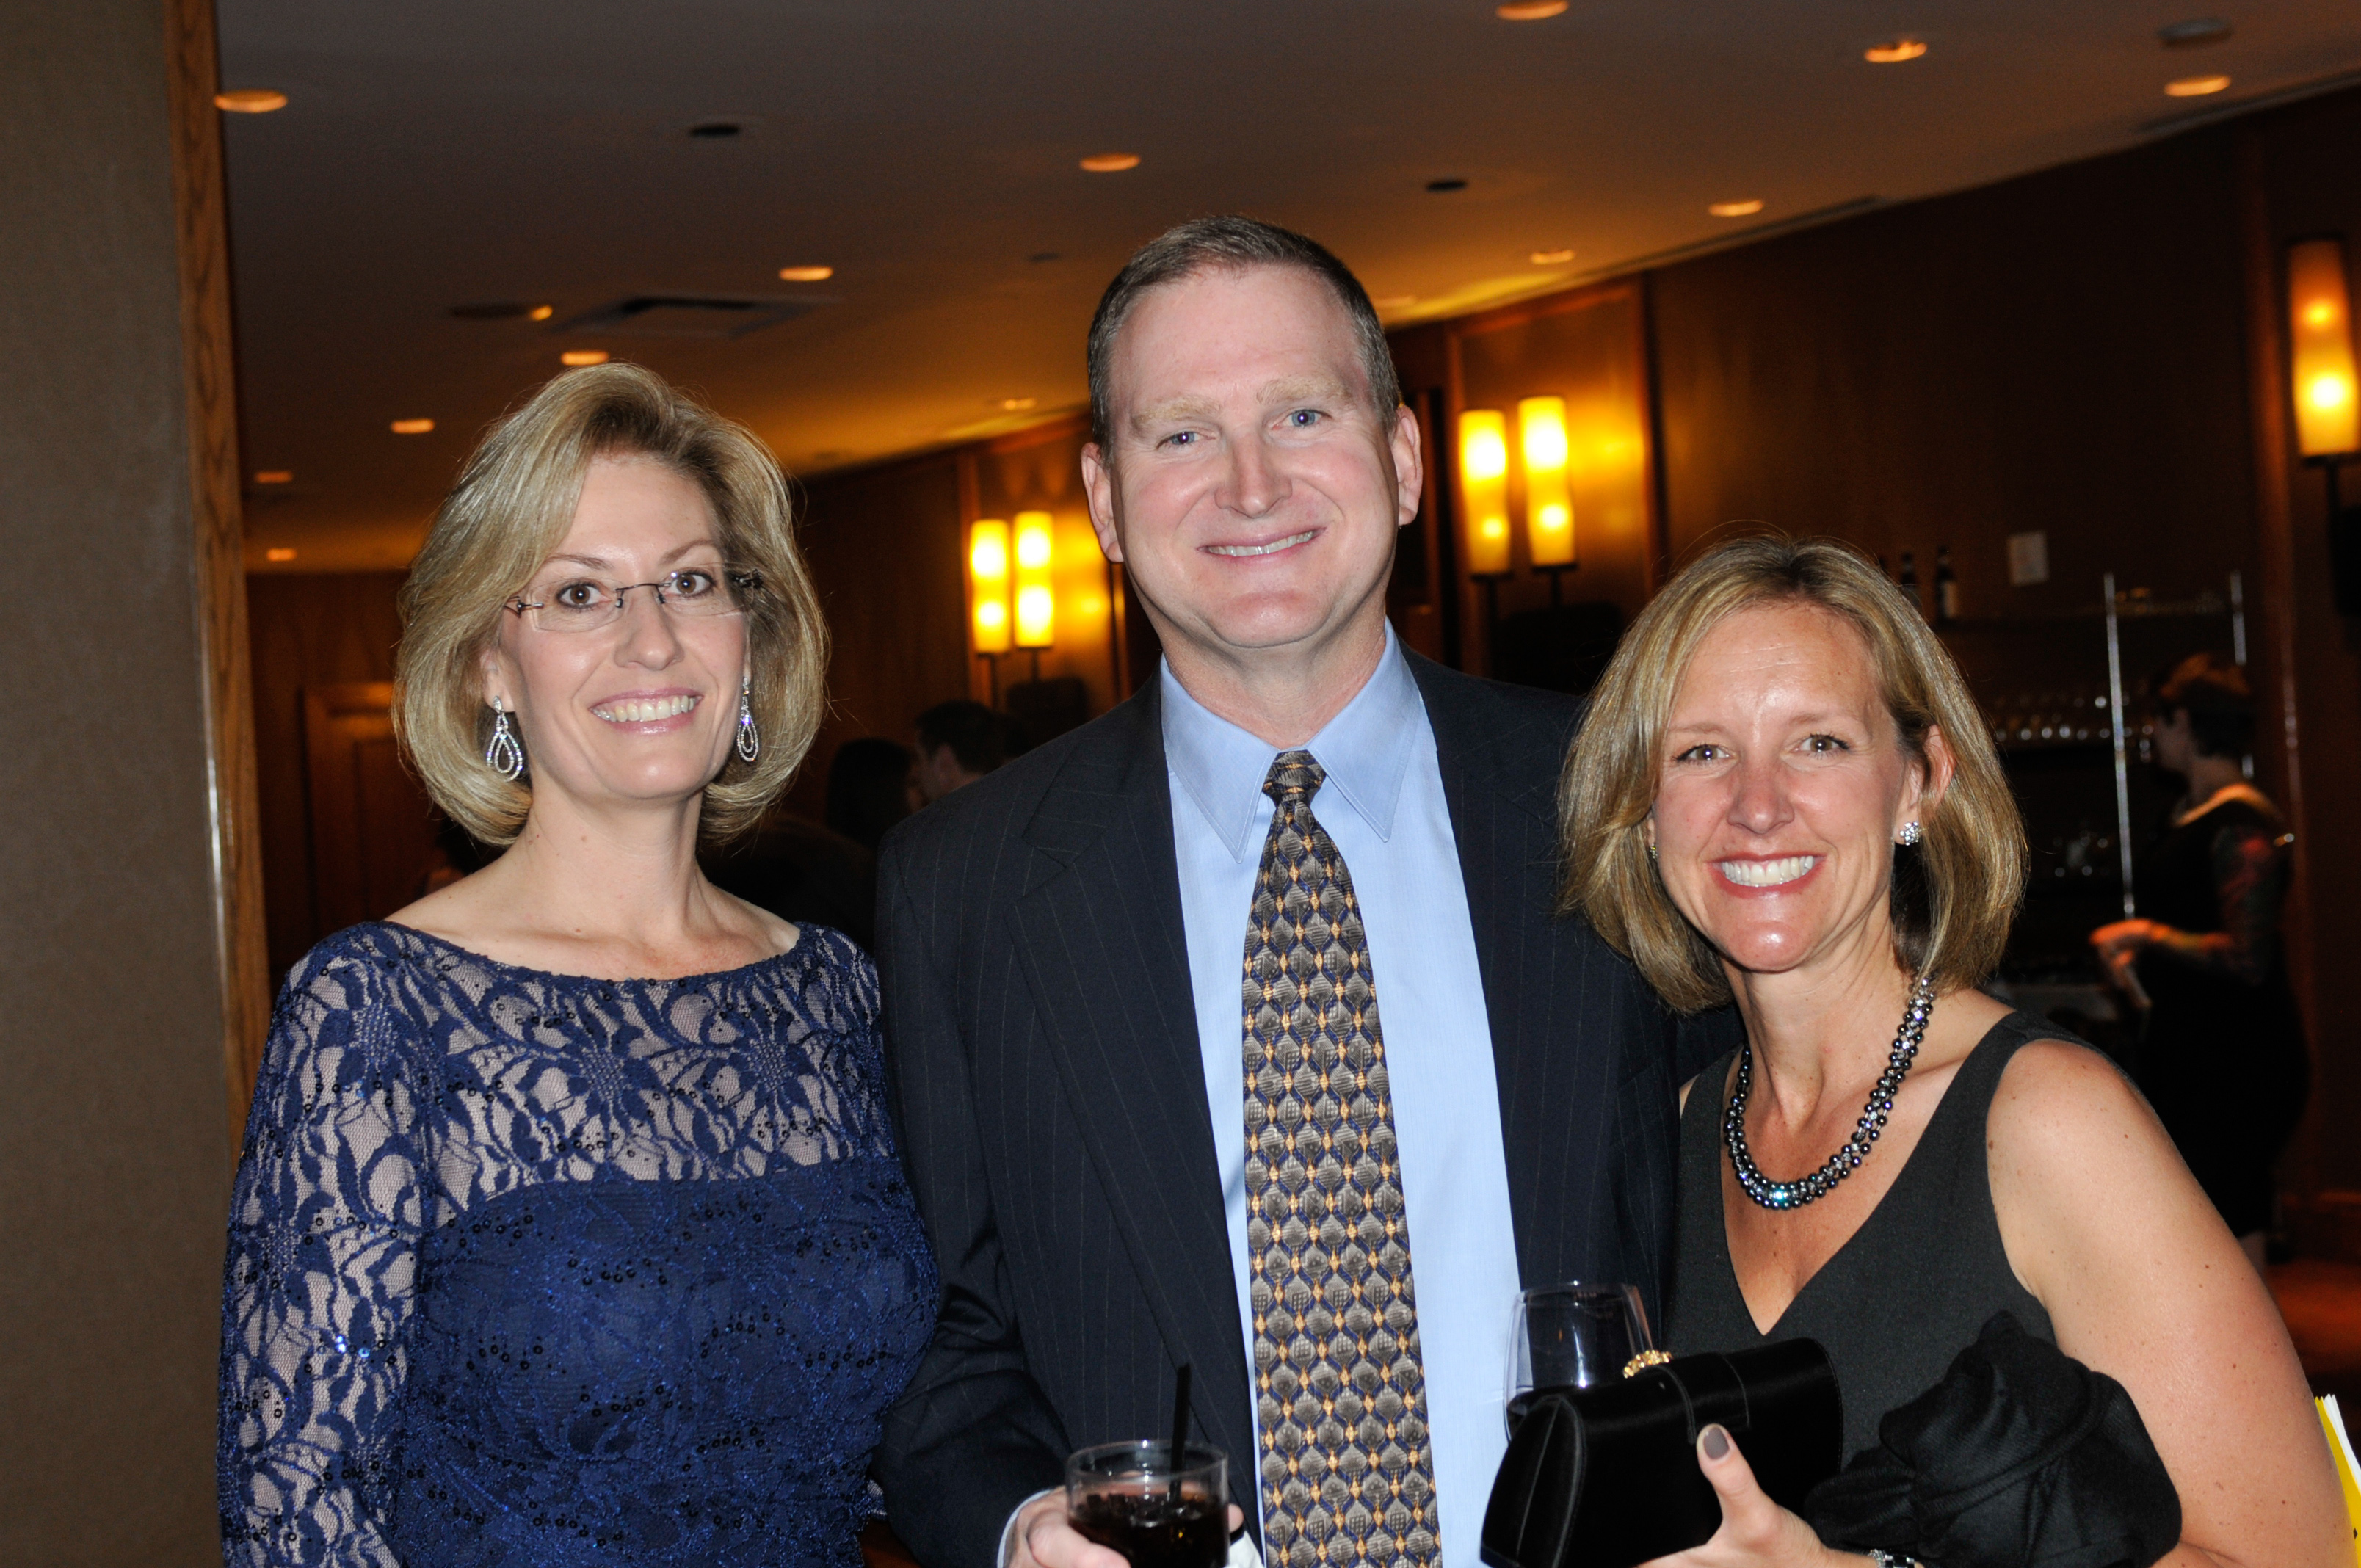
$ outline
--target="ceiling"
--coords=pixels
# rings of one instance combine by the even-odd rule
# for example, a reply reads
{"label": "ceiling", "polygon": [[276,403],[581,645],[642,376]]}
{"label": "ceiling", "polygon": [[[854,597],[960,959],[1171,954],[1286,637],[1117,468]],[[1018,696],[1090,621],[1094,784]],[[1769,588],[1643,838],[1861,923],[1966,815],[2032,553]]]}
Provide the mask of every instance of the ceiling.
{"label": "ceiling", "polygon": [[[2158,29],[2204,13],[2197,0],[1580,0],[1544,21],[1499,20],[1492,0],[1198,0],[1184,5],[848,0],[406,0],[401,5],[219,0],[223,86],[283,91],[284,109],[225,116],[247,467],[292,477],[247,489],[249,556],[257,569],[318,571],[402,566],[476,435],[573,349],[606,349],[699,389],[806,475],[1015,427],[1083,401],[1082,334],[1099,291],[1132,247],[1185,216],[1240,210],[1306,230],[1345,257],[1397,323],[1454,313],[1867,203],[1920,198],[2103,152],[2361,68],[2361,8],[2334,0],[2238,0],[2226,40],[2168,49]],[[721,297],[811,306],[734,337],[643,336],[566,323],[635,296]],[[2168,98],[2168,80],[2220,72],[2233,84],[2213,97]],[[455,306],[549,305],[549,320],[457,318]],[[1928,44],[1921,59],[1872,65],[1862,50],[1902,36]],[[1142,159],[1127,172],[1085,173],[1079,159],[1116,151]],[[833,267],[826,282],[780,281],[793,266]],[[1751,199],[1759,214],[1721,219],[1708,205]],[[395,435],[391,422],[421,419],[432,433]]]}

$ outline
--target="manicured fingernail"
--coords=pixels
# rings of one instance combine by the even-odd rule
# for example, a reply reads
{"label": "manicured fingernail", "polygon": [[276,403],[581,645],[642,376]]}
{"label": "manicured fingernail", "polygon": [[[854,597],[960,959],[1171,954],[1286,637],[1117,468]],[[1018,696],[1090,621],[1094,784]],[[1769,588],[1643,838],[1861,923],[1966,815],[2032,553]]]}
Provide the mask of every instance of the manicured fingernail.
{"label": "manicured fingernail", "polygon": [[1701,1434],[1700,1441],[1703,1451],[1708,1458],[1718,1461],[1725,1457],[1730,1451],[1730,1445],[1729,1435],[1724,1428],[1716,1424],[1706,1427]]}

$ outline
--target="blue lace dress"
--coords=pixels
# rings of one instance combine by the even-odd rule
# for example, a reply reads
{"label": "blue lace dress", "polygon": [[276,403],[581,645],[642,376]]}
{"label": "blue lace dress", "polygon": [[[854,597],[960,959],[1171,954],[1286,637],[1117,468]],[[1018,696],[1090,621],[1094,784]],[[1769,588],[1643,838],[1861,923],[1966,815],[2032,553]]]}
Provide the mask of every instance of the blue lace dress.
{"label": "blue lace dress", "polygon": [[233,1199],[225,1297],[218,1476],[226,1563],[486,1568],[858,1564],[857,1532],[873,1508],[865,1472],[885,1410],[913,1371],[933,1325],[937,1278],[895,1150],[885,1107],[873,969],[840,934],[808,927],[790,952],[726,973],[667,981],[605,981],[505,966],[403,927],[357,926],[323,942],[295,969],[280,996]]}

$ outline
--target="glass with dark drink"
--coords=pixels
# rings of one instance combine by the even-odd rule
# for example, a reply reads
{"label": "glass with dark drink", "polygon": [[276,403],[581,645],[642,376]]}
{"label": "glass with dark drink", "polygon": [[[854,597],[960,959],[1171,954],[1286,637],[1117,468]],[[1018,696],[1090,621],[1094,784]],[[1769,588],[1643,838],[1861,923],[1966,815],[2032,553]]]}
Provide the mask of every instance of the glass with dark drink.
{"label": "glass with dark drink", "polygon": [[1070,1457],[1066,1467],[1069,1520],[1079,1534],[1124,1554],[1135,1568],[1222,1568],[1228,1557],[1226,1463],[1220,1451],[1191,1443],[1176,1454],[1170,1442],[1142,1441],[1103,1445],[1080,1451]]}

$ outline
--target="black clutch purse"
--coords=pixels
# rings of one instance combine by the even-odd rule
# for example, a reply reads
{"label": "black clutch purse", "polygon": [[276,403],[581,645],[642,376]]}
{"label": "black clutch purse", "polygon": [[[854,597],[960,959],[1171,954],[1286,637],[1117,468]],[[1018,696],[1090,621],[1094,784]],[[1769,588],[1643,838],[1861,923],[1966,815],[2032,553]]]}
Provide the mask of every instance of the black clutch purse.
{"label": "black clutch purse", "polygon": [[1492,1568],[1624,1568],[1705,1543],[1721,1522],[1719,1499],[1697,1464],[1696,1442],[1703,1427],[1719,1422],[1734,1436],[1764,1492],[1798,1513],[1814,1486],[1838,1472],[1843,1457],[1840,1394],[1824,1349],[1812,1340],[1792,1340],[1729,1354],[1707,1354],[1682,1357],[1617,1382],[1538,1395],[1515,1431],[1494,1484],[1482,1530],[1481,1557]]}

